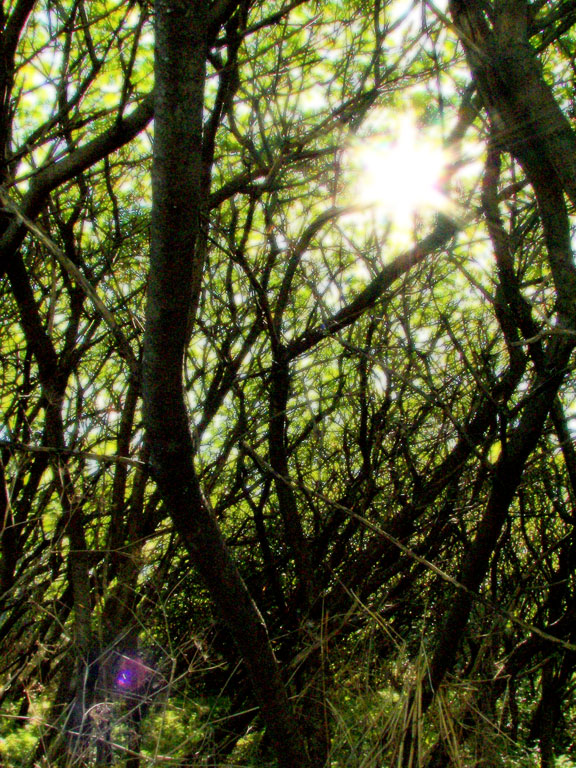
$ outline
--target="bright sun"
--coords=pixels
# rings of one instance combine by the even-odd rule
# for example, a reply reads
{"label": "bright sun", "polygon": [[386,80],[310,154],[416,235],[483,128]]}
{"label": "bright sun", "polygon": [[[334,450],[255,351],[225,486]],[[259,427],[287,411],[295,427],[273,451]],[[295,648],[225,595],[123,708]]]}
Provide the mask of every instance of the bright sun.
{"label": "bright sun", "polygon": [[412,114],[405,114],[396,120],[391,131],[365,140],[351,149],[351,161],[359,176],[355,191],[357,202],[381,210],[389,221],[400,229],[412,229],[416,215],[446,209],[448,200],[441,190],[442,177],[447,165],[447,157],[439,140],[435,141],[419,132]]}

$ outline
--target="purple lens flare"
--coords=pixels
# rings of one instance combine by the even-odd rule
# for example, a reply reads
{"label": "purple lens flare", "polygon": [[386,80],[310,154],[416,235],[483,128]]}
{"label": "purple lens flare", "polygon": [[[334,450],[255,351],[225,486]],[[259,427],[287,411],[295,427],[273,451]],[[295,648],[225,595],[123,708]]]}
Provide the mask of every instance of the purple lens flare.
{"label": "purple lens flare", "polygon": [[139,657],[122,656],[119,665],[115,680],[118,688],[127,691],[135,691],[139,690],[146,684],[150,677],[152,671]]}

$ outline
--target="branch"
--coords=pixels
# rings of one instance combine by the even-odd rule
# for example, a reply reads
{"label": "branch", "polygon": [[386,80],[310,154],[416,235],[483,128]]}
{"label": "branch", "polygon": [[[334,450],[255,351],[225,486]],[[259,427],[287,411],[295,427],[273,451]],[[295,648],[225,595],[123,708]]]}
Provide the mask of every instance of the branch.
{"label": "branch", "polygon": [[435,228],[432,233],[408,251],[400,255],[392,262],[384,267],[378,275],[361,291],[359,295],[324,323],[296,338],[287,347],[287,357],[292,359],[306,352],[322,340],[331,336],[351,324],[375,304],[396,280],[435,251],[446,245],[449,241],[467,222],[456,222],[440,214]]}
{"label": "branch", "polygon": [[[58,162],[40,171],[31,184],[29,191],[24,198],[21,207],[22,214],[31,220],[35,218],[49,193],[130,141],[153,119],[153,94],[149,94],[130,115],[117,121],[107,130],[88,143],[80,147]],[[5,271],[8,261],[20,246],[25,236],[27,227],[22,220],[11,223],[0,240],[0,278]]]}
{"label": "branch", "polygon": [[91,452],[45,446],[39,446],[21,442],[20,441],[0,440],[0,447],[24,452],[35,453],[40,453],[86,459],[108,464],[112,463],[135,467],[141,469],[147,469],[147,463],[140,460],[132,459],[123,456],[115,455],[98,454]]}
{"label": "branch", "polygon": [[275,471],[271,465],[267,462],[246,442],[242,441],[241,446],[262,471],[289,485],[294,490],[304,491],[308,494],[314,496],[327,505],[339,510],[349,517],[355,519],[365,528],[384,538],[396,547],[404,554],[468,596],[473,600],[486,606],[493,612],[502,616],[528,631],[548,641],[571,651],[576,651],[576,644],[568,642],[543,630],[536,626],[525,621],[506,609],[501,607],[486,599],[460,581],[456,579],[428,560],[418,554],[380,526],[355,512],[351,509],[333,500],[314,489],[301,483],[288,482],[286,478]]}
{"label": "branch", "polygon": [[118,350],[120,355],[127,363],[132,374],[138,378],[140,374],[140,367],[129,343],[113,316],[104,303],[93,286],[76,266],[53,241],[45,231],[31,220],[16,206],[3,189],[0,188],[0,199],[6,210],[13,214],[24,226],[27,230],[34,234],[57,260],[70,277],[84,292],[110,329],[118,344]]}

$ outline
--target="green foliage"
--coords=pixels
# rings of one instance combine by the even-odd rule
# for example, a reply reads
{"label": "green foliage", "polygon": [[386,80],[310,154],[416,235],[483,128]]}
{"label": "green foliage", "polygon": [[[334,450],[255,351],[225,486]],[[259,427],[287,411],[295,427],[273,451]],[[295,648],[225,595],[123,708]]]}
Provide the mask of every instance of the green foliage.
{"label": "green foliage", "polygon": [[0,761],[4,764],[16,767],[28,765],[36,750],[37,743],[43,732],[43,721],[49,705],[48,700],[43,697],[34,697],[30,715],[21,715],[21,702],[14,702],[5,707],[0,718]]}
{"label": "green foliage", "polygon": [[[531,766],[572,768],[575,717],[573,608],[576,590],[574,407],[575,273],[569,238],[574,228],[574,18],[569,2],[534,3],[254,2],[224,3],[230,15],[211,28],[203,103],[182,104],[204,122],[202,146],[181,148],[201,165],[199,226],[188,258],[202,267],[185,312],[168,305],[188,332],[182,379],[195,477],[204,503],[265,627],[257,653],[273,648],[294,724],[310,749],[325,744],[310,762],[338,767]],[[3,4],[0,85],[0,255],[0,763],[12,766],[194,765],[282,765],[261,710],[271,694],[238,651],[245,628],[223,612],[201,557],[183,534],[198,524],[194,508],[182,523],[155,482],[154,449],[145,436],[142,378],[143,352],[152,325],[147,307],[157,199],[152,201],[154,24],[160,2],[36,2]],[[358,151],[371,145],[392,156],[403,147],[399,126],[409,126],[447,159],[434,204],[396,205],[406,193],[402,168],[373,157],[384,183],[375,205],[363,199],[368,174]],[[144,660],[143,681],[118,683],[118,667],[124,657]],[[532,18],[522,44],[523,20],[509,16],[523,6]],[[512,67],[527,60],[519,87]]]}

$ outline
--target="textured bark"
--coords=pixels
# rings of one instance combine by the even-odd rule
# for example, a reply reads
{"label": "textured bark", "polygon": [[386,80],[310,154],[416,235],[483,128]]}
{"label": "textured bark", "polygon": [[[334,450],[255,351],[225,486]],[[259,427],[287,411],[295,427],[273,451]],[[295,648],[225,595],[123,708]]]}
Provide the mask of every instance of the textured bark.
{"label": "textured bark", "polygon": [[532,164],[550,167],[550,178],[556,179],[564,189],[573,203],[576,201],[576,137],[544,78],[537,52],[530,42],[531,24],[531,8],[527,0],[502,0],[494,5],[491,22],[487,21],[482,2],[453,0],[450,4],[451,13],[465,49],[470,67],[502,147],[516,156],[525,167]]}
{"label": "textured bark", "polygon": [[307,765],[304,749],[263,620],[228,551],[216,521],[201,490],[193,462],[193,448],[182,381],[182,369],[188,334],[188,321],[199,290],[203,264],[199,244],[203,211],[209,197],[208,176],[203,162],[202,129],[206,59],[214,24],[203,1],[165,0],[155,5],[156,44],[155,63],[155,126],[151,255],[143,367],[143,400],[145,424],[153,474],[174,523],[208,589],[219,614],[228,627],[247,666],[268,732],[281,766]]}

